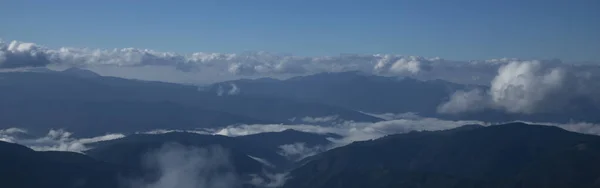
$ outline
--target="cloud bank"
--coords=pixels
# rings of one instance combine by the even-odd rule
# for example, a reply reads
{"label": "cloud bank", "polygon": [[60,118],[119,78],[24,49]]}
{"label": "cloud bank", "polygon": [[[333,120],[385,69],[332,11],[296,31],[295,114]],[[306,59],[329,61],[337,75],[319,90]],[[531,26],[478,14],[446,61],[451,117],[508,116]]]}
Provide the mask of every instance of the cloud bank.
{"label": "cloud bank", "polygon": [[583,111],[590,108],[600,109],[600,87],[598,73],[595,69],[585,70],[575,66],[558,67],[538,61],[515,61],[504,65],[499,68],[497,74],[490,83],[490,89],[487,91],[476,90],[455,92],[446,103],[441,104],[438,108],[439,113],[455,114],[482,110],[487,108],[492,109],[499,109],[511,113],[529,114],[550,112]]}
{"label": "cloud bank", "polygon": [[[243,125],[229,126],[219,130],[215,130],[215,134],[227,136],[239,136],[255,134],[266,132],[280,132],[289,129],[320,134],[334,133],[343,137],[340,139],[330,139],[335,143],[335,147],[345,145],[355,141],[360,141],[379,138],[391,134],[405,133],[412,131],[435,130],[441,130],[453,128],[468,124],[480,124],[485,125],[485,122],[475,121],[452,121],[433,118],[420,118],[416,119],[399,119],[383,121],[374,123],[360,122],[349,122],[347,121],[330,126],[323,126],[308,124],[265,124]],[[286,145],[281,147],[282,151],[280,154],[284,155],[288,154],[297,155],[295,154],[312,153],[307,151],[316,151],[320,148],[309,148],[305,147],[301,144]]]}
{"label": "cloud bank", "polygon": [[[117,49],[97,49],[64,47],[56,49],[52,49],[36,44],[16,41],[6,42],[0,41],[0,69],[11,69],[29,67],[48,67],[52,69],[65,69],[71,67],[76,67],[89,69],[106,76],[114,76],[146,80],[152,80],[182,83],[199,83],[203,84],[233,79],[267,77],[281,78],[325,72],[359,71],[381,75],[392,76],[409,76],[421,79],[442,79],[462,83],[489,84],[498,68],[512,62],[521,60],[508,58],[470,61],[457,61],[447,60],[437,57],[430,58],[417,56],[386,54],[348,54],[333,56],[324,56],[310,57],[276,54],[264,52],[238,53],[212,53],[200,52],[188,54],[181,54],[173,52],[162,52],[146,49],[127,48]],[[568,65],[556,60],[544,61],[544,63],[555,67]],[[598,65],[579,65],[587,69],[592,68],[599,70]]]}

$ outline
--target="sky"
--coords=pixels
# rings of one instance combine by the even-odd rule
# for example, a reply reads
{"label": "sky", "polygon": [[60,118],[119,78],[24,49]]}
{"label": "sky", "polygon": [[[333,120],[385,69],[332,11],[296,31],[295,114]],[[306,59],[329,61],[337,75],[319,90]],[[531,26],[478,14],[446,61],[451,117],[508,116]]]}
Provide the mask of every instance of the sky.
{"label": "sky", "polygon": [[37,43],[51,48],[72,47],[109,49],[130,47],[182,53],[203,52],[236,53],[251,51],[263,51],[304,56],[318,56],[346,54],[397,54],[436,57],[457,60],[480,60],[506,57],[532,59],[559,59],[576,62],[600,62],[600,0],[516,0],[494,1],[459,0],[372,0],[368,1],[348,0],[232,0],[160,1],[156,0],[136,1],[111,0],[95,1],[58,0],[54,1],[38,0],[5,0],[0,3],[0,38],[6,41],[15,40]]}

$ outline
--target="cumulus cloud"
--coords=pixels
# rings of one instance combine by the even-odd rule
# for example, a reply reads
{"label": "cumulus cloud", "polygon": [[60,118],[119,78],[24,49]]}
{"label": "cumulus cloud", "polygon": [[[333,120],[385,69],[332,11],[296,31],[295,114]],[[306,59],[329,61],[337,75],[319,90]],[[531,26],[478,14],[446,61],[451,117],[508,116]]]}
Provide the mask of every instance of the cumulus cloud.
{"label": "cumulus cloud", "polygon": [[439,106],[438,107],[437,111],[441,113],[450,114],[454,114],[473,111],[479,111],[483,109],[487,106],[488,100],[485,95],[484,91],[479,89],[475,89],[470,91],[457,91],[451,95],[449,101]]}
{"label": "cumulus cloud", "polygon": [[228,151],[218,146],[205,148],[186,147],[179,144],[172,143],[163,145],[159,150],[148,153],[144,159],[144,167],[151,172],[157,172],[159,176],[156,180],[152,181],[142,180],[134,180],[130,182],[131,188],[196,188],[200,187],[205,188],[227,188],[240,187],[239,179],[231,162]]}
{"label": "cumulus cloud", "polygon": [[406,73],[415,74],[421,71],[428,71],[432,68],[431,64],[433,60],[439,60],[437,59],[427,59],[423,57],[413,56],[404,56],[382,55],[376,55],[376,57],[379,57],[374,67],[374,72],[385,73],[390,73],[401,74]]}
{"label": "cumulus cloud", "polygon": [[492,82],[490,92],[491,99],[493,103],[509,112],[524,113],[532,113],[539,110],[545,99],[557,93],[564,92],[566,80],[566,73],[564,69],[558,68],[554,68],[546,70],[537,60],[532,62],[514,62],[500,68],[497,75]]}
{"label": "cumulus cloud", "polygon": [[9,43],[6,43],[0,40],[0,68],[8,68],[31,67],[37,67],[49,65],[51,62],[48,54],[46,49],[37,45],[33,43],[26,43],[17,41],[13,41]]}
{"label": "cumulus cloud", "polygon": [[514,61],[500,67],[496,76],[491,82],[489,91],[484,92],[479,90],[465,91],[458,91],[451,96],[447,102],[439,106],[438,112],[443,113],[459,113],[471,111],[478,111],[485,108],[500,109],[510,113],[515,113],[530,114],[544,112],[562,112],[570,110],[581,110],[579,105],[591,106],[595,108],[600,108],[600,88],[598,83],[597,70],[593,69],[589,70],[585,70],[577,66],[555,66],[557,63],[534,61]]}
{"label": "cumulus cloud", "polygon": [[0,140],[19,144],[24,145],[38,151],[61,151],[82,152],[91,149],[85,145],[97,142],[122,138],[125,136],[122,134],[109,134],[96,137],[88,138],[76,138],[72,137],[72,133],[62,130],[50,130],[45,136],[37,138],[33,138],[22,136],[28,132],[22,129],[14,128],[8,128],[10,129],[0,130]]}

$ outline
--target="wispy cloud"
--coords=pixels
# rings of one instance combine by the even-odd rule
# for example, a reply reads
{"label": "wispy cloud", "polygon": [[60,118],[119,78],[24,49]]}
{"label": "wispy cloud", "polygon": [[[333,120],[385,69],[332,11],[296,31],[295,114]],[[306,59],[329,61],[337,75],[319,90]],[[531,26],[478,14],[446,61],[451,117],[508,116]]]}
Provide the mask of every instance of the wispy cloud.
{"label": "wispy cloud", "polygon": [[319,146],[309,147],[308,145],[307,147],[305,143],[295,143],[291,144],[288,144],[279,146],[280,150],[278,153],[279,154],[293,161],[298,161],[310,156],[312,156],[327,150],[328,149],[327,147]]}
{"label": "wispy cloud", "polygon": [[118,139],[126,136],[122,134],[110,134],[89,138],[73,138],[72,133],[62,130],[51,130],[44,136],[37,138],[24,137],[22,134],[26,134],[28,132],[26,130],[15,128],[8,128],[10,129],[0,130],[0,140],[3,141],[15,143],[27,146],[35,150],[42,151],[63,151],[82,152],[86,150],[91,149],[86,145],[97,142]]}
{"label": "wispy cloud", "polygon": [[203,148],[186,147],[179,144],[170,143],[164,145],[159,149],[145,155],[144,160],[144,167],[149,171],[154,172],[158,172],[159,177],[154,181],[147,181],[143,179],[135,180],[128,182],[131,188],[196,188],[200,187],[207,188],[228,188],[239,187],[240,181],[230,160],[229,152],[225,149],[217,146],[213,147]]}
{"label": "wispy cloud", "polygon": [[419,118],[417,119],[397,119],[378,122],[374,123],[360,122],[345,122],[329,126],[322,126],[307,124],[292,124],[288,125],[284,124],[267,124],[245,125],[239,125],[226,127],[215,131],[216,134],[231,136],[238,136],[254,134],[265,132],[279,132],[289,129],[320,134],[334,133],[342,136],[344,138],[332,140],[339,146],[353,142],[378,138],[390,134],[404,133],[412,131],[433,130],[441,130],[453,128],[467,124],[485,124],[484,122],[474,121],[452,121],[433,118]]}
{"label": "wispy cloud", "polygon": [[331,116],[315,117],[304,117],[300,119],[302,122],[309,123],[323,123],[332,122],[338,120],[339,115],[329,115]]}

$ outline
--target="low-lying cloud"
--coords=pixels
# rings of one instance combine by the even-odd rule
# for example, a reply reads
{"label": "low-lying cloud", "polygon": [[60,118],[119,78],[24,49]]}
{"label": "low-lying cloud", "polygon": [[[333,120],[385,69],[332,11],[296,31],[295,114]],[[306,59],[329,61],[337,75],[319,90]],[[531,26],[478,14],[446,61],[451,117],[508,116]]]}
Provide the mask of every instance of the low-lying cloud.
{"label": "low-lying cloud", "polygon": [[[376,123],[356,122],[348,122],[348,121],[330,126],[322,126],[306,124],[266,124],[244,125],[229,126],[218,130],[214,130],[214,134],[229,136],[239,136],[255,134],[267,132],[280,132],[288,129],[319,134],[325,134],[332,133],[342,136],[342,138],[329,138],[334,144],[325,146],[317,146],[312,148],[308,148],[299,143],[282,146],[280,154],[285,156],[285,153],[294,154],[304,154],[307,156],[313,155],[313,151],[326,150],[348,144],[357,141],[376,139],[387,135],[405,133],[413,131],[430,131],[445,130],[459,127],[465,125],[477,124],[487,126],[512,122],[493,123],[493,124],[479,121],[463,120],[456,121],[433,118],[421,117],[413,113],[405,113],[399,114],[387,113],[385,114],[373,114],[378,117],[386,117],[390,119]],[[554,126],[570,131],[585,134],[600,135],[600,125],[591,123],[581,122],[560,123],[540,122],[524,122],[530,124],[537,124],[541,125]]]}
{"label": "low-lying cloud", "polygon": [[129,183],[131,188],[230,188],[240,187],[241,184],[230,159],[229,152],[225,149],[218,146],[203,148],[188,147],[173,143],[169,143],[164,145],[158,150],[148,153],[144,159],[144,166],[148,172],[156,172],[159,176],[153,180],[134,180]]}
{"label": "low-lying cloud", "polygon": [[[256,134],[266,132],[280,132],[289,129],[320,134],[324,134],[333,133],[344,137],[340,139],[331,139],[338,146],[344,145],[356,141],[360,141],[379,138],[391,134],[405,133],[412,131],[435,130],[441,130],[453,128],[468,124],[485,124],[484,122],[476,121],[456,121],[442,120],[434,118],[416,118],[414,119],[397,119],[378,122],[374,123],[362,122],[344,122],[329,126],[322,126],[307,124],[292,124],[288,125],[282,124],[266,124],[244,125],[229,126],[215,131],[215,134],[230,136],[238,136]],[[296,147],[286,146],[287,149],[295,149]]]}
{"label": "low-lying cloud", "polygon": [[338,120],[339,115],[329,115],[331,116],[315,117],[304,117],[300,119],[302,122],[309,123],[325,123],[332,122]]}
{"label": "low-lying cloud", "polygon": [[121,134],[110,134],[89,138],[76,138],[72,137],[72,133],[60,129],[56,130],[51,130],[44,136],[36,138],[31,136],[26,135],[27,131],[22,129],[14,128],[8,128],[10,129],[0,130],[0,141],[15,143],[27,146],[35,150],[40,151],[61,151],[82,152],[91,149],[86,145],[98,142],[117,139],[125,137],[125,135]]}
{"label": "low-lying cloud", "polygon": [[328,148],[322,146],[318,146],[310,147],[305,145],[307,144],[299,142],[298,143],[288,144],[279,146],[280,150],[278,153],[279,154],[285,157],[289,160],[294,161],[298,161],[303,159],[307,157],[315,155],[324,151]]}

